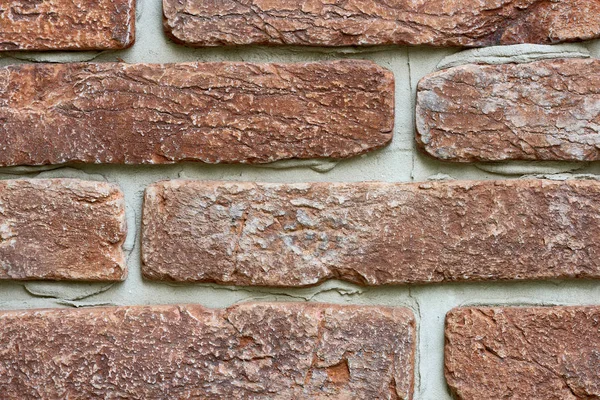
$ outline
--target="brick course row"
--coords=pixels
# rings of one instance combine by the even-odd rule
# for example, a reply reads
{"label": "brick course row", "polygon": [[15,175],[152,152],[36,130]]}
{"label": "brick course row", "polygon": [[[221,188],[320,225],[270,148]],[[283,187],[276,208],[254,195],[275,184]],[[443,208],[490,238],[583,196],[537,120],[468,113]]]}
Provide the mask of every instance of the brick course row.
{"label": "brick course row", "polygon": [[[415,355],[415,322],[411,310],[400,308],[281,303],[250,303],[219,310],[209,310],[197,305],[120,307],[71,310],[0,311],[0,388],[3,399],[41,398],[45,399],[122,397],[127,398],[248,398],[282,399],[299,398],[412,399]],[[531,308],[507,307],[470,307],[451,310],[446,319],[445,372],[450,389],[457,400],[480,400],[506,398],[549,399],[590,399],[600,395],[598,347],[600,343],[600,306]]]}
{"label": "brick course row", "polygon": [[[370,62],[354,60],[292,64],[210,63],[158,64],[93,63],[16,65],[0,68],[0,136],[0,166],[61,164],[75,162],[106,164],[167,164],[185,161],[212,163],[267,163],[284,159],[347,158],[383,148],[391,142],[394,124],[394,78],[391,72]],[[416,123],[416,143],[426,154],[445,161],[462,162],[516,160],[557,160],[590,161],[599,159],[600,93],[600,61],[584,59],[558,59],[521,64],[459,66],[429,75],[422,79],[417,90]]]}
{"label": "brick course row", "polygon": [[[156,183],[147,188],[143,208],[142,244],[143,275],[148,279],[188,282],[215,282],[223,284],[275,286],[310,286],[332,278],[368,285],[494,280],[600,278],[599,247],[597,239],[600,235],[600,183],[592,180],[552,181],[548,180],[462,181],[419,183],[346,183],[276,184],[191,181],[177,180]],[[121,280],[126,276],[122,246],[125,234],[123,195],[116,186],[103,183],[59,179],[55,180],[8,180],[0,182],[0,263],[0,279]]]}
{"label": "brick course row", "polygon": [[[553,43],[590,39],[600,37],[600,0],[547,1],[535,0],[507,0],[500,3],[494,0],[449,0],[442,2],[425,2],[418,0],[375,1],[371,0],[298,1],[284,0],[267,2],[263,0],[206,2],[202,0],[163,0],[164,26],[167,35],[177,42],[192,46],[248,45],[253,44],[325,46],[415,45],[454,46],[479,46],[521,43]],[[75,2],[68,0],[47,0],[41,1],[13,0],[0,5],[0,50],[90,50],[121,49],[132,45],[134,40],[135,0],[86,0]]]}

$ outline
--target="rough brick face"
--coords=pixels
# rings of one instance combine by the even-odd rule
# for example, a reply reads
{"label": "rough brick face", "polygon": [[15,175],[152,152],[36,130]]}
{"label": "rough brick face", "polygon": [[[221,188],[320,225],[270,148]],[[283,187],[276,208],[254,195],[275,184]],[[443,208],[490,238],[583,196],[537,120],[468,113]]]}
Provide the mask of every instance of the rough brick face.
{"label": "rough brick face", "polygon": [[457,400],[528,399],[560,400],[569,399],[600,399],[600,355],[600,307],[584,307],[512,308],[460,308],[449,312],[446,321],[445,370],[447,381]]}
{"label": "rough brick face", "polygon": [[7,50],[96,50],[123,49],[133,44],[135,35],[135,0],[3,0],[0,4],[0,51]]}
{"label": "rough brick face", "polygon": [[58,164],[69,162],[138,164],[143,163],[161,164],[195,160],[210,163],[263,163],[292,158],[302,159],[323,157],[342,158],[354,156],[383,147],[391,141],[394,122],[394,82],[392,73],[366,60],[293,64],[207,63],[171,64],[128,64],[121,63],[8,66],[0,70],[0,136],[4,139],[0,149],[0,166]]}
{"label": "rough brick face", "polygon": [[197,0],[163,0],[165,30],[174,41],[194,46],[244,45],[248,44],[332,46],[396,44],[400,45],[475,46],[526,43],[553,43],[594,38],[600,36],[600,0],[568,0],[558,1],[536,0],[454,0],[434,1],[412,0],[314,0],[310,1],[288,0],[211,1]]}
{"label": "rough brick face", "polygon": [[331,277],[367,285],[490,280],[571,278],[600,278],[600,257],[600,183],[593,181],[512,180],[471,182],[436,182],[419,184],[365,183],[266,184],[192,181],[167,181],[154,184],[145,191],[142,243],[144,277],[151,279],[245,285],[296,286],[314,285]]}
{"label": "rough brick face", "polygon": [[197,305],[128,307],[72,310],[41,310],[0,312],[0,390],[3,399],[41,398],[46,399],[103,399],[116,397],[131,399],[249,398],[262,399],[412,399],[415,334],[413,315],[409,310],[401,308],[343,306],[316,304],[275,304],[263,303],[238,305],[224,310],[209,310]]}
{"label": "rough brick face", "polygon": [[423,150],[434,157],[444,160],[461,162],[511,160],[600,160],[600,134],[598,130],[600,123],[600,60],[586,59],[555,59],[523,64],[487,65],[466,65],[434,73],[426,77],[419,83],[417,98],[417,142]]}
{"label": "rough brick face", "polygon": [[67,179],[49,180],[10,180],[0,181],[0,279],[30,280],[35,279],[103,281],[119,281],[125,279],[127,273],[122,246],[126,232],[123,194],[116,185],[100,182],[90,182]]}

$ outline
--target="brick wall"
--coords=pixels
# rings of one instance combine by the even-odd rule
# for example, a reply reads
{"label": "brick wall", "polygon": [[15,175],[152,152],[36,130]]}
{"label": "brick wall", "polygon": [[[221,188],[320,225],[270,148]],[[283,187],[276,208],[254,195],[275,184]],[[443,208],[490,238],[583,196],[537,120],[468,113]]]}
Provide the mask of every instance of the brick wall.
{"label": "brick wall", "polygon": [[[585,399],[599,397],[598,248],[598,135],[600,123],[599,2],[443,2],[371,2],[356,0],[333,5],[314,2],[207,3],[194,0],[160,2],[111,0],[79,3],[51,0],[40,2],[12,1],[0,10],[0,399],[133,398],[538,399]],[[485,47],[470,50],[450,46]]]}

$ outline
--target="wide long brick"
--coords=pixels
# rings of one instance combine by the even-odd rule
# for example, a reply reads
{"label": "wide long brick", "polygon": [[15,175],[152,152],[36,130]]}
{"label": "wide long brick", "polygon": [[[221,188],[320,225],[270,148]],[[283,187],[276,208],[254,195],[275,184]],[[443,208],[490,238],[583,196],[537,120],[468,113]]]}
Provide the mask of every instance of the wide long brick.
{"label": "wide long brick", "polygon": [[600,306],[581,307],[513,308],[490,308],[480,307],[455,309],[447,315],[446,324],[445,369],[446,378],[455,398],[459,400],[530,399],[560,400],[567,399],[591,399],[600,398],[599,354],[600,342]]}
{"label": "wide long brick", "polygon": [[506,181],[407,183],[342,183],[282,184],[187,181],[167,181],[154,184],[145,191],[142,247],[144,276],[148,279],[248,285],[288,286],[313,285],[331,277],[367,285],[490,280],[567,278],[600,278],[600,183],[593,181],[510,180]]}
{"label": "wide long brick", "polygon": [[55,179],[47,180],[0,180],[0,279],[37,280],[41,279],[62,280],[117,281],[125,279],[127,272],[122,247],[125,237],[126,230],[123,194],[116,185],[100,182],[91,182],[69,179]]}
{"label": "wide long brick", "polygon": [[423,150],[432,156],[443,160],[461,162],[511,160],[600,160],[600,60],[588,59],[555,59],[522,64],[488,65],[466,65],[441,71],[425,77],[419,84],[417,96],[417,142]]}
{"label": "wide long brick", "polygon": [[122,49],[132,45],[135,37],[135,0],[3,0],[0,4],[0,51],[7,50],[97,50]]}
{"label": "wide long brick", "polygon": [[10,66],[0,69],[0,166],[55,164],[70,162],[105,163],[171,163],[188,160],[216,163],[262,163],[291,158],[350,157],[383,147],[391,141],[394,122],[394,86],[392,73],[366,60],[289,64],[212,63],[164,64],[129,64],[119,63]]}
{"label": "wide long brick", "polygon": [[239,305],[223,310],[210,310],[197,305],[123,307],[74,310],[37,310],[0,312],[0,389],[3,399],[104,399],[108,398],[151,399],[249,398],[258,399],[412,399],[415,328],[412,312],[402,308],[368,307],[284,303],[280,304],[259,303]]}
{"label": "wide long brick", "polygon": [[474,46],[526,43],[553,43],[595,38],[600,35],[600,0],[547,1],[543,0],[454,0],[434,1],[412,0],[314,0],[308,1],[286,0],[211,1],[197,0],[163,0],[164,26],[167,33],[175,41],[193,46],[243,45],[250,44],[332,46],[397,44],[401,45]]}

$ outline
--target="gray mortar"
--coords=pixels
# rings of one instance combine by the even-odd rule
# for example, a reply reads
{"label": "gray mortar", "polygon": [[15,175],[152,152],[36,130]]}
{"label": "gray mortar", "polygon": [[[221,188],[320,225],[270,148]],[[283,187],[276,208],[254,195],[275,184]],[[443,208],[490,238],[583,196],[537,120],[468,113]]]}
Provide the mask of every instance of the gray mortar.
{"label": "gray mortar", "polygon": [[[184,177],[193,179],[286,182],[319,181],[365,181],[376,180],[394,182],[423,181],[429,179],[497,179],[535,173],[573,172],[574,166],[570,163],[557,164],[550,169],[532,169],[516,163],[491,167],[438,162],[417,152],[414,145],[414,100],[416,83],[425,75],[434,71],[441,60],[458,50],[444,49],[398,47],[339,50],[275,48],[192,49],[170,43],[162,33],[160,1],[138,0],[137,43],[132,49],[98,54],[94,61],[156,62],[217,61],[290,62],[326,60],[340,58],[358,58],[372,60],[394,72],[396,77],[396,124],[394,141],[388,148],[368,155],[340,162],[326,173],[332,163],[311,161],[303,165],[293,162],[268,168],[239,165],[206,165],[187,163],[169,166],[115,166],[77,165],[49,170],[0,169],[0,179],[13,179],[19,177],[74,177],[109,181],[119,184],[125,192],[129,233],[125,247],[128,257],[129,277],[125,282],[113,285],[105,291],[98,287],[75,284],[0,282],[0,309],[10,309],[107,305],[197,303],[210,307],[223,307],[246,301],[312,301],[348,304],[406,306],[412,309],[417,317],[419,334],[415,396],[418,400],[450,400],[443,374],[444,317],[447,311],[456,306],[480,304],[520,305],[525,304],[551,305],[600,304],[600,283],[586,281],[449,284],[445,285],[381,287],[364,288],[338,281],[329,281],[317,287],[304,289],[274,289],[209,285],[176,285],[143,281],[140,272],[139,232],[143,190],[149,184],[160,180]],[[0,58],[0,65],[40,61],[39,55],[30,56],[20,53]],[[82,56],[76,53],[60,54],[48,53],[43,56],[45,61],[80,61]],[[577,165],[577,174],[600,175],[600,163]],[[600,40],[576,48],[583,54],[586,46],[593,57],[600,57]],[[558,54],[564,54],[563,46],[557,46]],[[558,175],[559,179],[572,176]]]}
{"label": "gray mortar", "polygon": [[504,46],[496,46],[466,50],[449,56],[443,59],[437,66],[437,70],[439,70],[466,64],[496,64],[519,63],[527,63],[540,60],[559,58],[590,58],[590,52],[584,44],[575,44],[545,45],[523,44]]}
{"label": "gray mortar", "polygon": [[88,62],[93,60],[99,56],[103,52],[93,51],[87,51],[83,52],[8,52],[4,54],[5,57],[12,58],[16,60],[46,63],[55,63],[78,62]]}
{"label": "gray mortar", "polygon": [[85,299],[108,290],[114,285],[110,283],[79,283],[57,282],[47,282],[42,281],[38,282],[28,282],[24,283],[25,290],[32,295],[38,297],[45,297],[71,301],[73,302]]}
{"label": "gray mortar", "polygon": [[578,171],[589,166],[590,162],[566,162],[544,161],[534,162],[536,161],[514,161],[510,162],[484,163],[474,164],[477,168],[490,173],[500,175],[514,176],[528,174],[554,174]]}

